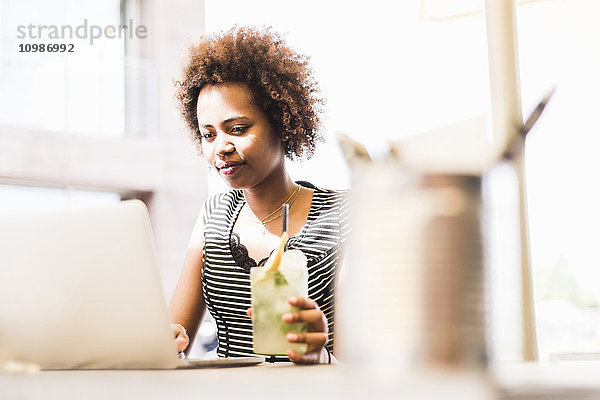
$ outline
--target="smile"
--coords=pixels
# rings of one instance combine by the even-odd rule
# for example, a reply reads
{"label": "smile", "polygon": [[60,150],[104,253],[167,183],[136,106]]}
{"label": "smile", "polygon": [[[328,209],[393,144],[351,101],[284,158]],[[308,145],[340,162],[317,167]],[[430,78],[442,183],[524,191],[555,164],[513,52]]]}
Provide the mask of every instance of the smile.
{"label": "smile", "polygon": [[222,175],[231,175],[238,171],[244,164],[245,166],[245,162],[228,162],[230,163],[226,163],[218,164],[216,167]]}

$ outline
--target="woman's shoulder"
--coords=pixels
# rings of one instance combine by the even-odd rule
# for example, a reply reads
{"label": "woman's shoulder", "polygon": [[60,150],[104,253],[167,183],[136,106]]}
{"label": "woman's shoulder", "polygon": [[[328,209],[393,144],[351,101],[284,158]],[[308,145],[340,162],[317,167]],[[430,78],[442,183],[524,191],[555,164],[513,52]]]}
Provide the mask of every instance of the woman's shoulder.
{"label": "woman's shoulder", "polygon": [[232,207],[239,201],[243,198],[243,194],[241,190],[234,189],[230,189],[230,190],[223,192],[211,195],[205,201],[202,209],[203,217],[205,221],[218,209],[228,208]]}
{"label": "woman's shoulder", "polygon": [[329,189],[320,187],[305,181],[297,181],[298,184],[313,190],[313,202],[316,207],[334,207],[338,208],[347,205],[350,199],[350,191],[347,189]]}
{"label": "woman's shoulder", "polygon": [[297,181],[295,182],[303,187],[313,190],[315,193],[329,197],[334,198],[346,196],[349,194],[349,189],[330,189],[321,187],[313,184],[307,181]]}
{"label": "woman's shoulder", "polygon": [[345,243],[348,237],[350,230],[350,189],[345,189],[341,190],[337,189],[325,189],[306,182],[301,181],[297,183],[310,188],[314,190],[312,205],[313,214],[308,222],[313,227],[315,232],[319,232],[319,236],[323,231],[331,232],[335,231],[339,232],[339,239],[341,243]]}

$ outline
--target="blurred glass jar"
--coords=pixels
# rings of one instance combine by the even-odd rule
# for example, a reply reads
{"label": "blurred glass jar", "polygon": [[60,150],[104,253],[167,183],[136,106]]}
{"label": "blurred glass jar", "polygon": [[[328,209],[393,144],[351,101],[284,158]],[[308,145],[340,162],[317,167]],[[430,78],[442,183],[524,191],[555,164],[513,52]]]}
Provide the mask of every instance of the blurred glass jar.
{"label": "blurred glass jar", "polygon": [[404,169],[397,163],[366,163],[353,171],[352,205],[353,209],[353,233],[341,273],[336,302],[336,349],[342,361],[371,366],[380,370],[392,371],[419,366],[466,366],[484,369],[487,362],[484,283],[485,267],[482,230],[482,185],[480,176],[441,174],[422,174]]}

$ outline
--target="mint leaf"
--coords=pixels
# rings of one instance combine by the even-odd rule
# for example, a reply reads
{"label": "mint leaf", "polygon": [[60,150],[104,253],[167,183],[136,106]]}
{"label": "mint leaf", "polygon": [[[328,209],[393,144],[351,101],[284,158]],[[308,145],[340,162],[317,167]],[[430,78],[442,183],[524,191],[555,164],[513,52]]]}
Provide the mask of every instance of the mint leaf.
{"label": "mint leaf", "polygon": [[276,287],[284,285],[287,285],[288,283],[283,274],[279,271],[275,271],[274,274],[274,282]]}

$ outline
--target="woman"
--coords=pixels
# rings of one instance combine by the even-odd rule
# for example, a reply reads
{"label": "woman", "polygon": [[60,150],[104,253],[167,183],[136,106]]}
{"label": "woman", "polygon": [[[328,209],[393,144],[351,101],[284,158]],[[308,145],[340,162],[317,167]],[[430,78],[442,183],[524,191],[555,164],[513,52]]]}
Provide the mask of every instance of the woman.
{"label": "woman", "polygon": [[316,143],[322,139],[318,130],[321,100],[306,59],[288,48],[280,37],[268,29],[234,28],[225,33],[206,38],[191,48],[177,92],[180,110],[202,155],[233,190],[206,200],[192,235],[181,275],[169,307],[179,350],[189,349],[205,310],[209,309],[217,324],[220,357],[252,355],[252,327],[250,317],[250,269],[265,260],[280,241],[282,204],[289,203],[289,248],[299,249],[307,255],[309,274],[309,298],[290,298],[289,303],[301,310],[283,315],[284,322],[307,322],[308,333],[287,334],[287,341],[308,343],[308,351],[304,355],[291,350],[286,353],[290,360],[297,363],[330,362],[333,349],[333,295],[336,267],[341,262],[347,231],[347,199],[345,193],[321,189],[306,182],[293,182],[286,169],[285,159],[309,158],[314,152]]}

